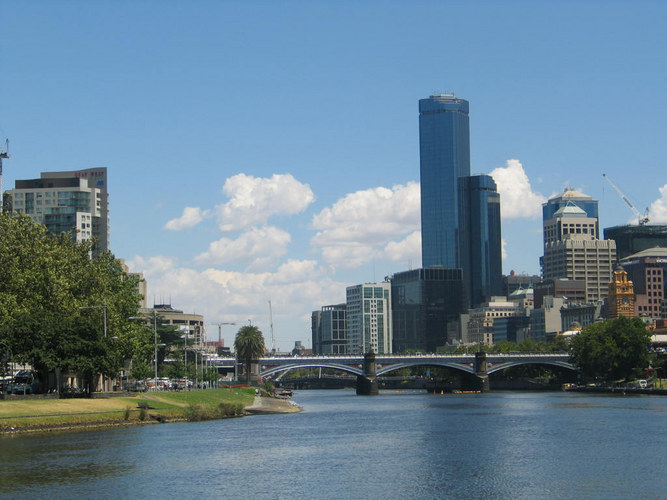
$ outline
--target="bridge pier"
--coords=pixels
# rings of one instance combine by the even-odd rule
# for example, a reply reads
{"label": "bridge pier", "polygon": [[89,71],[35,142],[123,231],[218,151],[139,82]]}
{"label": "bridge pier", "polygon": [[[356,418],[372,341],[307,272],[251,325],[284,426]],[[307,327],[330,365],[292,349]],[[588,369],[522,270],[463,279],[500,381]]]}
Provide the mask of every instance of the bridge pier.
{"label": "bridge pier", "polygon": [[372,350],[364,355],[364,375],[357,375],[356,395],[378,395],[379,393],[376,370],[376,358],[375,354]]}
{"label": "bridge pier", "polygon": [[489,392],[490,390],[489,377],[487,371],[487,357],[484,351],[479,352],[475,353],[475,361],[474,363],[476,383],[475,385],[478,386],[473,390],[478,390],[482,392]]}

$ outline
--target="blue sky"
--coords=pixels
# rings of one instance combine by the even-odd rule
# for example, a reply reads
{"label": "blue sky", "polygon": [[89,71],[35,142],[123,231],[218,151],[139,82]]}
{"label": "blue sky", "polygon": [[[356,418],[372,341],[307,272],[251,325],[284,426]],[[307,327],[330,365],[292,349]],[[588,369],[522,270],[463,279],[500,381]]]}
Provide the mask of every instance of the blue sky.
{"label": "blue sky", "polygon": [[[15,179],[38,178],[40,171],[108,167],[112,251],[147,276],[150,302],[171,302],[174,307],[206,315],[206,322],[254,322],[270,337],[268,300],[272,302],[276,347],[289,350],[297,339],[310,346],[310,311],[344,300],[345,287],[420,266],[419,203],[418,99],[449,91],[470,101],[472,172],[493,174],[501,191],[505,248],[504,271],[538,273],[541,250],[541,203],[570,185],[600,200],[601,228],[626,223],[634,217],[601,175],[606,172],[641,211],[650,205],[652,221],[667,223],[667,180],[664,147],[667,124],[665,2],[594,1],[420,2],[293,2],[146,1],[0,2],[0,138],[9,137],[11,159],[4,162],[3,189],[12,188]],[[226,327],[222,334],[229,346],[237,327]],[[208,326],[209,337],[217,337],[217,327]]]}

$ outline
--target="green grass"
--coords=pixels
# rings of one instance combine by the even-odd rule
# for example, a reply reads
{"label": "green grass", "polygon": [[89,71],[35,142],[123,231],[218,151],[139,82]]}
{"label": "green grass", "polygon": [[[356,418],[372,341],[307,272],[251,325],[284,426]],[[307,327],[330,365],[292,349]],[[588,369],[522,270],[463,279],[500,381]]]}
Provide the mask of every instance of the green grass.
{"label": "green grass", "polygon": [[78,399],[24,400],[0,401],[0,433],[12,430],[38,430],[48,428],[60,428],[134,424],[139,422],[141,414],[140,403],[148,403],[149,409],[144,411],[146,421],[165,420],[201,420],[221,417],[229,415],[228,408],[232,407],[238,410],[251,405],[254,399],[254,389],[235,388],[237,389],[212,389],[173,393],[169,392],[145,393],[132,397],[117,397],[105,399]]}

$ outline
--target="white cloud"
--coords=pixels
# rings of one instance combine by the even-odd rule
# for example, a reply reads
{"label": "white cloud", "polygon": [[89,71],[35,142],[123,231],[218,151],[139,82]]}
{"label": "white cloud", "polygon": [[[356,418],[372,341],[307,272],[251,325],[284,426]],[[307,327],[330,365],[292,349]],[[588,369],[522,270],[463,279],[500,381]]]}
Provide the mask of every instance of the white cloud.
{"label": "white cloud", "polygon": [[501,199],[501,213],[503,218],[534,218],[541,216],[541,207],[542,203],[547,202],[546,198],[539,193],[533,191],[530,182],[520,161],[515,159],[507,160],[506,167],[499,167],[493,170],[490,174],[495,180]]}
{"label": "white cloud", "polygon": [[170,220],[165,224],[164,228],[168,230],[178,231],[196,226],[198,224],[202,221],[204,217],[208,215],[208,211],[205,211],[198,207],[185,207],[182,216],[178,218]]}
{"label": "white cloud", "polygon": [[213,264],[245,264],[249,270],[257,270],[266,269],[270,266],[277,264],[280,258],[286,254],[287,246],[291,240],[289,233],[272,226],[266,226],[259,228],[254,227],[242,234],[237,239],[222,238],[209,244],[208,250],[194,258],[198,263]]}
{"label": "white cloud", "polygon": [[385,246],[383,254],[386,259],[395,262],[410,262],[412,265],[408,267],[415,268],[420,267],[421,257],[421,230],[416,230],[400,241],[391,241]]}
{"label": "white cloud", "polygon": [[275,174],[270,178],[258,178],[244,174],[238,174],[227,179],[223,187],[223,193],[230,198],[229,202],[217,206],[216,210],[219,218],[219,226],[221,230],[227,232],[242,229],[253,225],[264,224],[271,216],[280,214],[293,215],[301,212],[314,201],[315,197],[309,185],[299,182],[290,174]]}
{"label": "white cloud", "polygon": [[664,184],[659,190],[661,197],[652,203],[649,208],[649,212],[650,222],[656,224],[667,224],[667,184]]}
{"label": "white cloud", "polygon": [[384,247],[391,241],[418,230],[420,226],[420,192],[418,183],[411,182],[406,185],[398,185],[391,188],[379,187],[349,194],[339,200],[332,206],[324,209],[313,217],[312,226],[319,232],[310,240],[313,245],[322,249],[322,255],[325,262],[343,267],[355,267],[380,255]]}
{"label": "white cloud", "polygon": [[239,272],[210,268],[200,271],[179,265],[176,260],[160,256],[147,258],[137,256],[129,263],[131,271],[144,273],[149,289],[149,307],[154,301],[171,303],[175,308],[204,316],[209,339],[217,338],[217,328],[209,324],[216,322],[237,322],[236,326],[223,327],[223,335],[227,345],[231,345],[236,331],[249,320],[261,329],[268,345],[270,338],[270,328],[268,300],[272,302],[274,333],[279,346],[285,349],[291,348],[295,339],[310,339],[310,311],[319,310],[323,305],[344,302],[346,284],[334,281],[314,260],[289,260],[271,272]]}

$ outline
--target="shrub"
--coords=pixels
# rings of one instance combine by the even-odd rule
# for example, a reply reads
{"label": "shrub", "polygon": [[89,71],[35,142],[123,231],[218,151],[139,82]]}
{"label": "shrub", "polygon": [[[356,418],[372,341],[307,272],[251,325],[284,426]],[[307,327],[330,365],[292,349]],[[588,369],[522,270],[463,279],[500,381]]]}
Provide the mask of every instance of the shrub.
{"label": "shrub", "polygon": [[124,414],[124,420],[129,420],[130,416],[130,406],[126,406],[126,408]]}
{"label": "shrub", "polygon": [[144,422],[147,416],[147,409],[143,407],[140,410],[139,416],[139,420]]}
{"label": "shrub", "polygon": [[196,421],[200,421],[206,418],[206,413],[203,407],[199,405],[191,404],[185,409],[185,416],[187,420],[191,422]]}

